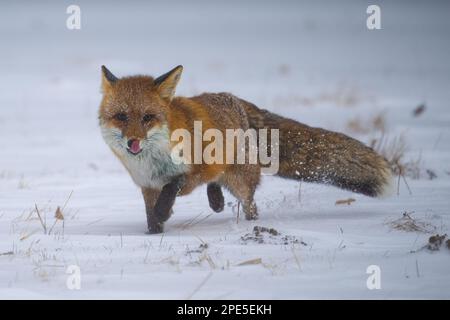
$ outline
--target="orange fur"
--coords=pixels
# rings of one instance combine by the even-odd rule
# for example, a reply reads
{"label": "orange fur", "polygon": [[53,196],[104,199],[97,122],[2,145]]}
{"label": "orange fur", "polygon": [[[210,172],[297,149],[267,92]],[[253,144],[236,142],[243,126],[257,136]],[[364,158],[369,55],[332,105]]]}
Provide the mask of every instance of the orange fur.
{"label": "orange fur", "polygon": [[[198,186],[206,183],[211,184],[210,190],[220,190],[215,185],[226,186],[242,203],[247,219],[255,219],[257,215],[256,207],[253,200],[253,196],[260,179],[260,168],[258,164],[205,164],[190,164],[184,167],[174,165],[167,160],[167,154],[179,142],[168,139],[176,129],[185,129],[194,137],[194,121],[201,121],[202,133],[209,129],[216,129],[221,131],[225,138],[227,129],[248,129],[249,125],[245,111],[238,99],[231,95],[212,96],[204,95],[191,98],[173,97],[182,69],[180,65],[157,79],[146,76],[137,76],[118,79],[104,67],[102,82],[103,98],[101,102],[99,115],[100,123],[105,140],[124,165],[134,180],[142,189],[146,205],[148,226],[151,232],[161,232],[163,223],[169,216],[155,212],[158,196],[172,180],[182,176],[183,183],[178,191],[179,196],[188,194]],[[137,153],[130,154],[126,143],[135,144],[137,140],[141,147],[142,155]],[[211,206],[217,211],[223,210],[223,204]],[[194,142],[191,141],[191,159],[194,159]],[[202,152],[210,142],[202,140]],[[215,196],[222,202],[224,197]],[[237,156],[237,145],[233,153]],[[167,151],[162,145],[167,143]],[[171,191],[177,186],[171,185]],[[226,150],[224,150],[224,160],[226,156]],[[223,108],[224,102],[228,107]]]}

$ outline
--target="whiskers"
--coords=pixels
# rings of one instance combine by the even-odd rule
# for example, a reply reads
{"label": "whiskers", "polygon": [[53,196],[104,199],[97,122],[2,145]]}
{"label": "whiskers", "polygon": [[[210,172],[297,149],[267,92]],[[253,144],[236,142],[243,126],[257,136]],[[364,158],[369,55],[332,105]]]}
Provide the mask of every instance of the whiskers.
{"label": "whiskers", "polygon": [[114,128],[108,128],[104,126],[101,126],[101,131],[103,138],[107,144],[109,146],[116,151],[122,151],[120,150],[126,151],[126,140],[123,136],[121,130]]}

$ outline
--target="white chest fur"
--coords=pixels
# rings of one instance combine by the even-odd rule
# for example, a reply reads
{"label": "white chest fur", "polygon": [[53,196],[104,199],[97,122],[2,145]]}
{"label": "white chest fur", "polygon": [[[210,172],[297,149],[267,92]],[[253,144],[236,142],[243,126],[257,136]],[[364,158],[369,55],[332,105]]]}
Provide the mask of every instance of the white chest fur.
{"label": "white chest fur", "polygon": [[107,144],[113,149],[129,172],[134,182],[141,187],[149,187],[159,189],[169,182],[172,177],[185,173],[190,169],[186,164],[177,164],[171,159],[169,140],[169,133],[167,127],[157,128],[148,131],[147,138],[141,142],[142,152],[137,155],[133,155],[128,152],[126,148],[126,138],[122,137],[120,130],[107,128],[102,127],[102,134]]}
{"label": "white chest fur", "polygon": [[141,187],[150,187],[159,189],[169,182],[171,178],[186,172],[186,166],[174,164],[170,156],[170,153],[163,150],[151,150],[146,153],[144,149],[138,156],[130,155],[123,159],[123,163],[128,170],[134,182]]}

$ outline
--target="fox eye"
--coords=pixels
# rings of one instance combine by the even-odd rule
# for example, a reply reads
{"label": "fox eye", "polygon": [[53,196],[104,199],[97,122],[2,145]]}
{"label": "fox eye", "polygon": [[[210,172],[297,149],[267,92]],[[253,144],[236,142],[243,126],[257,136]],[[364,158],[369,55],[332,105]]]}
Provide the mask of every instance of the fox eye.
{"label": "fox eye", "polygon": [[127,114],[122,112],[118,113],[114,115],[114,119],[118,120],[119,121],[124,122],[128,120]]}
{"label": "fox eye", "polygon": [[145,122],[148,122],[152,120],[155,116],[151,114],[145,114],[142,119],[144,123]]}

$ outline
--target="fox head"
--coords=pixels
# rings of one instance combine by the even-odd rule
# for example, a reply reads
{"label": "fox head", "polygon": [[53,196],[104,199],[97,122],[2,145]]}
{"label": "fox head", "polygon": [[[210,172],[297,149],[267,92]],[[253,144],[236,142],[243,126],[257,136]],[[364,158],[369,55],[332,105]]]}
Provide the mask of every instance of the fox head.
{"label": "fox head", "polygon": [[100,107],[99,118],[103,136],[106,142],[118,156],[135,157],[155,149],[156,145],[160,147],[155,150],[160,150],[161,144],[169,142],[169,133],[167,125],[167,117],[170,103],[174,95],[176,87],[184,67],[179,66],[155,79],[148,76],[138,76],[118,78],[111,73],[106,67],[102,65],[102,87],[103,97]]}

